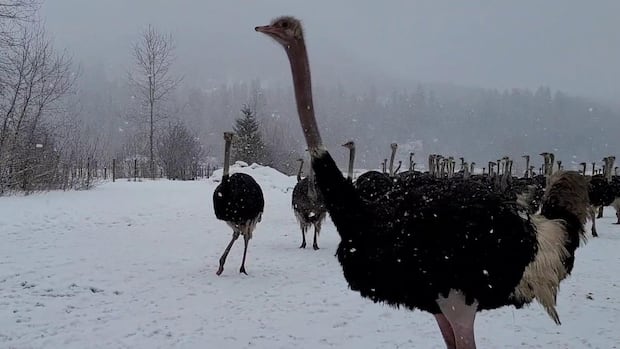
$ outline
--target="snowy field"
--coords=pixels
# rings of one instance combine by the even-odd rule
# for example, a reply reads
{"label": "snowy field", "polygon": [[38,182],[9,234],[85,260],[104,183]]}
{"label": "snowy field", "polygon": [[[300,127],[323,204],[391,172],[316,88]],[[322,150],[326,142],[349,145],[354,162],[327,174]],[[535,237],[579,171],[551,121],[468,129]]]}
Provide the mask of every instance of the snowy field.
{"label": "snowy field", "polygon": [[[289,203],[295,180],[268,168],[243,168],[254,176],[264,190],[266,205],[265,212],[250,244],[247,263],[248,277],[239,273],[243,243],[241,238],[230,253],[223,276],[215,276],[219,257],[231,237],[231,229],[214,217],[211,194],[218,183],[213,179],[194,182],[155,181],[103,183],[91,191],[50,193],[0,198],[0,348],[413,348],[445,348],[432,315],[395,309],[365,300],[348,288],[334,254],[338,240],[335,228],[328,220],[319,241],[320,251],[299,250],[300,232]],[[562,283],[558,301],[558,309],[563,325],[557,327],[538,304],[519,310],[508,308],[478,314],[476,331],[479,348],[620,348],[620,226],[612,225],[615,220],[613,209],[608,209],[598,223],[600,238],[592,239],[578,251],[573,275]]]}

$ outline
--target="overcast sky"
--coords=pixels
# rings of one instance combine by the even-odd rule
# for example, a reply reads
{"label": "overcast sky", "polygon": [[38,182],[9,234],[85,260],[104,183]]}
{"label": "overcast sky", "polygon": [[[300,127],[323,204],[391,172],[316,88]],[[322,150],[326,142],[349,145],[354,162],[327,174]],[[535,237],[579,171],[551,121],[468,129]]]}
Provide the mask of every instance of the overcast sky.
{"label": "overcast sky", "polygon": [[574,94],[615,100],[620,90],[620,0],[520,0],[516,1],[488,0],[415,1],[409,0],[374,1],[344,0],[46,0],[42,14],[58,45],[67,48],[84,67],[102,62],[112,75],[121,74],[130,66],[130,44],[138,38],[138,32],[150,23],[165,31],[172,32],[177,41],[178,67],[192,85],[211,79],[279,79],[288,77],[289,69],[282,50],[263,36],[253,31],[254,26],[265,24],[272,18],[284,14],[295,15],[304,21],[313,72],[322,79],[331,77],[346,84],[352,77],[372,79],[382,78],[500,88],[548,86]]}

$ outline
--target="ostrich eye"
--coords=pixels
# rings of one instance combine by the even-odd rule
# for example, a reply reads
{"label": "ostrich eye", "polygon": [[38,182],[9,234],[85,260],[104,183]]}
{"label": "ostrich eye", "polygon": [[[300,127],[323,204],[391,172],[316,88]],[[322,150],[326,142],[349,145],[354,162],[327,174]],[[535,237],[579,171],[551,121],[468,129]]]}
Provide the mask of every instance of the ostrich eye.
{"label": "ostrich eye", "polygon": [[283,28],[287,28],[289,27],[289,23],[287,21],[283,21],[282,23],[281,21],[281,27]]}

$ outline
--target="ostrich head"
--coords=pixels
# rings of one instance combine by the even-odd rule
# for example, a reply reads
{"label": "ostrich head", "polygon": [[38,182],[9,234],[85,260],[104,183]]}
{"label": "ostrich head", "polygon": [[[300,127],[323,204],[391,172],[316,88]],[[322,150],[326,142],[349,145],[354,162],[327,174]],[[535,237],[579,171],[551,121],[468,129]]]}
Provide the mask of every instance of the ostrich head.
{"label": "ostrich head", "polygon": [[234,133],[232,132],[224,132],[224,138],[225,142],[232,142],[234,137]]}
{"label": "ostrich head", "polygon": [[354,141],[349,141],[346,143],[341,145],[344,147],[350,150],[355,148],[355,144]]}
{"label": "ostrich head", "polygon": [[268,25],[255,27],[255,31],[263,33],[271,37],[286,48],[300,44],[303,40],[303,30],[300,21],[293,17],[288,16],[284,16],[275,19]]}
{"label": "ostrich head", "polygon": [[392,150],[396,150],[398,146],[397,143],[391,143],[390,146]]}

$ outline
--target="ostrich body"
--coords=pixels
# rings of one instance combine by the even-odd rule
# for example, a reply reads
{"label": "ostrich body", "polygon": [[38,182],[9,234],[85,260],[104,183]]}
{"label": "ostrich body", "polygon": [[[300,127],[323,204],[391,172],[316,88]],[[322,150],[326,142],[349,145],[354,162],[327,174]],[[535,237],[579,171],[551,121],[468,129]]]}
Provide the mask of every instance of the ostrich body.
{"label": "ostrich body", "polygon": [[242,235],[244,239],[244,250],[240,273],[247,274],[245,266],[248,244],[257,223],[261,221],[262,215],[264,208],[264,198],[261,188],[251,176],[243,173],[239,173],[229,174],[230,154],[230,148],[234,133],[224,132],[225,146],[225,156],[222,180],[215,190],[213,196],[214,211],[217,219],[224,221],[233,229],[233,236],[226,248],[219,261],[219,268],[216,274],[219,275],[223,272],[226,259],[235,241]]}
{"label": "ostrich body", "polygon": [[[373,171],[368,171],[359,176],[356,181],[355,185],[361,197],[366,200],[371,201],[377,200],[388,192],[392,186],[392,177],[394,173],[394,169],[393,168],[395,155],[397,147],[397,143],[392,143],[390,146],[392,151],[390,159],[389,168],[386,169],[387,159],[384,160],[383,165],[383,172]],[[386,174],[386,170],[390,172]]]}
{"label": "ostrich body", "polygon": [[414,183],[398,179],[390,192],[374,201],[365,201],[345,178],[322,143],[315,117],[312,99],[310,70],[301,25],[293,17],[282,17],[256,30],[272,37],[284,47],[290,61],[299,118],[311,156],[318,188],[323,193],[327,208],[341,238],[336,254],[351,289],[374,301],[413,309],[417,308],[434,314],[448,348],[465,349],[475,348],[473,328],[476,311],[510,305],[520,307],[537,299],[558,324],[559,319],[555,309],[555,299],[559,283],[571,271],[586,215],[587,195],[585,180],[575,173],[560,174],[552,180],[543,203],[542,216],[531,216],[514,201],[476,182],[455,178],[451,179],[422,177]]}
{"label": "ostrich body", "polygon": [[294,188],[292,196],[292,206],[297,220],[300,226],[302,237],[302,241],[300,248],[306,248],[306,233],[310,226],[314,226],[313,250],[319,250],[318,237],[320,234],[321,226],[326,217],[326,210],[321,193],[316,188],[313,172],[311,166],[308,177],[301,179],[301,173],[303,165],[303,159],[300,159],[301,163],[298,175],[298,181]]}

